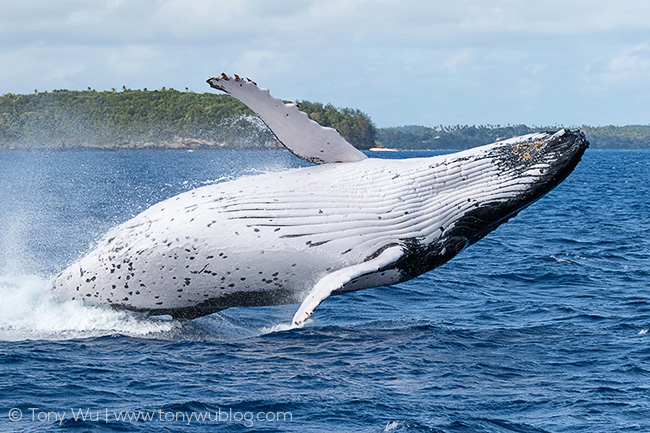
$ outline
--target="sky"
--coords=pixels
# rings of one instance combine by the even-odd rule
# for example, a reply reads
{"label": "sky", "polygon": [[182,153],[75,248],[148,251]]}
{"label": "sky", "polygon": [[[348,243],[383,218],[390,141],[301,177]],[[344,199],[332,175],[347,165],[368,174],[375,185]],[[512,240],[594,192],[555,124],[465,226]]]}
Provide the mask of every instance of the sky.
{"label": "sky", "polygon": [[0,0],[0,94],[66,89],[159,89],[163,87],[200,92],[212,92],[204,80],[222,72],[249,77],[284,100],[307,100],[360,109],[371,117],[377,126],[483,124],[526,124],[530,126],[650,124],[650,2],[643,0],[453,0],[115,0]]}

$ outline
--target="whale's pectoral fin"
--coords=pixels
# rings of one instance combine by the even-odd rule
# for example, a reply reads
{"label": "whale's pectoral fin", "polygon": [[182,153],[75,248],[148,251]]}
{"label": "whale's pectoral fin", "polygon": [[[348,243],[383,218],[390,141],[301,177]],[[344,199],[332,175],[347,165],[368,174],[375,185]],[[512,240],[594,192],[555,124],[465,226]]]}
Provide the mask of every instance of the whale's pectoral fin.
{"label": "whale's pectoral fin", "polygon": [[208,79],[207,83],[212,87],[225,92],[241,101],[257,114],[271,130],[282,144],[294,154],[300,158],[316,164],[346,162],[353,162],[368,158],[344,139],[335,129],[322,126],[309,118],[306,113],[299,111],[297,104],[285,104],[281,99],[271,96],[268,89],[260,89],[252,80],[239,78],[236,74],[233,78],[224,73],[220,76]]}
{"label": "whale's pectoral fin", "polygon": [[312,316],[314,310],[328,297],[334,292],[353,280],[362,276],[376,272],[396,262],[404,255],[401,247],[389,247],[376,257],[363,263],[344,268],[327,275],[319,280],[302,303],[299,309],[294,316],[292,322],[294,327],[298,327],[302,325],[306,319]]}

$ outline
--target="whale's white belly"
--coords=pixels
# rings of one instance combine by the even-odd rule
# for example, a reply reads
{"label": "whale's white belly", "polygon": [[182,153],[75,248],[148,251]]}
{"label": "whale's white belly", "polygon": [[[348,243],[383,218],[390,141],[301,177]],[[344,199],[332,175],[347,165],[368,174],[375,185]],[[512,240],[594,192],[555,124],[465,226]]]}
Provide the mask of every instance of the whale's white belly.
{"label": "whale's white belly", "polygon": [[[274,303],[300,302],[308,290],[325,274],[363,261],[386,245],[398,242],[408,231],[395,222],[417,216],[401,192],[395,190],[394,181],[403,174],[406,185],[411,183],[401,161],[368,160],[353,164],[326,165],[242,178],[234,181],[202,187],[165,200],[112,230],[102,239],[96,249],[64,272],[55,283],[55,290],[65,298],[83,299],[88,303],[127,305],[133,309],[152,310],[173,310],[193,307],[205,301],[236,295],[243,298],[234,304],[250,305]],[[389,271],[378,274],[353,288],[391,283],[399,280],[399,271]],[[246,292],[257,294],[243,299]]]}

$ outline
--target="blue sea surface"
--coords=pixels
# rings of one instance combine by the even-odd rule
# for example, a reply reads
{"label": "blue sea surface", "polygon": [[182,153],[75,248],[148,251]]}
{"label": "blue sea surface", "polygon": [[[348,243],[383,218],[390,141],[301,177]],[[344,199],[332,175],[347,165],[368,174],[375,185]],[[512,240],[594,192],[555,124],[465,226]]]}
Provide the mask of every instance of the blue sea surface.
{"label": "blue sea surface", "polygon": [[[130,313],[54,301],[49,292],[52,277],[89,250],[105,231],[161,200],[202,185],[247,175],[308,165],[286,152],[226,151],[3,152],[0,159],[0,431],[86,431],[399,432],[650,432],[650,151],[598,151],[588,150],[574,173],[556,189],[447,264],[409,282],[328,298],[304,328],[282,331],[298,306],[231,309],[192,321],[157,320]],[[380,153],[379,157],[407,157],[435,155],[431,152]]]}

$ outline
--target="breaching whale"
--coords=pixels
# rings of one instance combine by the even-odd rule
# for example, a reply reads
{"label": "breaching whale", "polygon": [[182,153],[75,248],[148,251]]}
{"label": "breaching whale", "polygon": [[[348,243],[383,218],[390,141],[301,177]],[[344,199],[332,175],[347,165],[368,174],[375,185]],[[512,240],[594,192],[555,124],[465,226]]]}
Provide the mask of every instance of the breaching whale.
{"label": "breaching whale", "polygon": [[315,166],[253,176],[201,187],[160,202],[108,232],[92,252],[63,271],[55,280],[52,287],[59,298],[178,318],[195,318],[235,306],[256,306],[301,303],[292,321],[300,326],[329,295],[402,282],[438,267],[543,196],[571,173],[589,144],[582,133],[565,129],[521,136],[453,154],[433,157],[392,160],[370,158],[345,141],[335,129],[321,127],[293,104],[286,104],[249,80],[223,75],[207,80],[210,85],[237,98],[254,110],[284,145],[297,156],[312,162]]}

